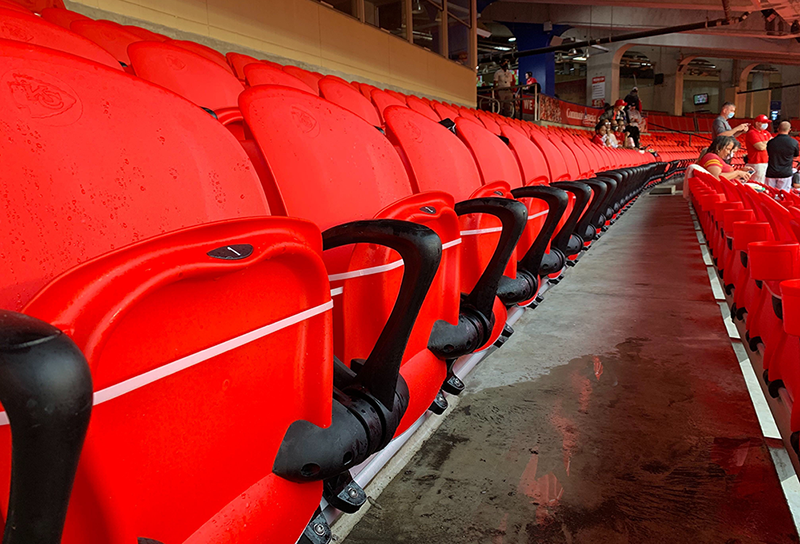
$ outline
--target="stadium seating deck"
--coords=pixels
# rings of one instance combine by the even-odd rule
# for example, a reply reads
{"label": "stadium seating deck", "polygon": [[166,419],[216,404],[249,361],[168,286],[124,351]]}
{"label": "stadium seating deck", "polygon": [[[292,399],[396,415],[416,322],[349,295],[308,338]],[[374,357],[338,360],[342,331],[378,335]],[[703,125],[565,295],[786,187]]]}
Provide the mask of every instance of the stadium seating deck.
{"label": "stadium seating deck", "polygon": [[[587,129],[543,125],[265,60],[71,12],[55,0],[0,1],[0,157],[3,280],[0,287],[0,467],[0,508],[6,515],[6,544],[86,544],[327,543],[332,535],[325,513],[356,513],[368,500],[357,479],[363,467],[461,397],[465,361],[522,348],[538,359],[554,356],[584,358],[558,386],[580,388],[582,415],[596,398],[614,405],[618,394],[645,384],[633,399],[677,402],[678,387],[660,389],[715,346],[681,352],[681,366],[669,368],[666,337],[647,327],[659,380],[649,380],[635,323],[623,323],[623,305],[633,301],[655,316],[653,292],[680,307],[680,342],[696,340],[683,315],[706,295],[696,288],[685,237],[654,245],[667,228],[685,229],[689,212],[672,210],[679,197],[642,197],[655,185],[678,180],[707,144],[700,118],[650,115],[655,129],[642,135],[643,149],[613,149],[592,144]],[[763,350],[765,377],[776,394],[800,388],[800,373],[784,361],[800,353],[800,287],[790,281],[800,276],[800,201],[773,199],[694,171],[690,193],[729,288],[734,315],[746,316],[752,348]],[[523,315],[523,328],[535,329],[544,293],[573,275],[572,267],[583,273],[565,294],[578,318],[565,328],[563,312],[548,325],[575,336],[567,351],[539,343],[533,333],[508,349],[512,321]],[[548,476],[524,467],[517,500],[527,503],[573,485],[577,496],[595,475],[585,453],[559,467],[552,447]],[[611,436],[596,419],[581,418],[581,443],[603,444],[606,464],[614,464],[632,400],[623,396],[619,408],[601,412]],[[754,485],[775,499],[776,483],[758,446],[750,443],[747,466],[728,470],[731,487]],[[688,436],[702,442],[724,412],[699,393],[686,410],[706,422]],[[589,350],[601,321],[614,330],[620,360],[598,365],[611,351]],[[739,455],[728,428],[692,462]],[[565,415],[554,409],[548,433],[562,432],[564,452],[579,447]],[[643,199],[651,224],[639,217],[620,230],[614,225]],[[763,534],[786,536],[785,510],[766,500],[758,508],[778,510],[776,525]],[[380,522],[373,511],[361,534],[411,530]],[[738,417],[753,425],[737,382],[730,395]],[[440,531],[420,522],[404,539],[427,540]],[[660,462],[654,448],[678,448],[679,433],[671,432],[667,442],[651,443],[652,467]],[[519,478],[521,444],[513,443],[508,475]],[[687,508],[681,501],[661,515],[665,524]],[[623,478],[624,462],[598,480]],[[736,521],[739,503],[714,522]],[[691,293],[673,300],[663,293],[690,286]],[[518,523],[519,503],[500,524]],[[715,361],[713,378],[721,383],[723,360]],[[800,437],[800,411],[792,416],[792,430]],[[783,314],[774,309],[781,289],[785,289]],[[585,295],[592,299],[585,312],[576,308]]]}

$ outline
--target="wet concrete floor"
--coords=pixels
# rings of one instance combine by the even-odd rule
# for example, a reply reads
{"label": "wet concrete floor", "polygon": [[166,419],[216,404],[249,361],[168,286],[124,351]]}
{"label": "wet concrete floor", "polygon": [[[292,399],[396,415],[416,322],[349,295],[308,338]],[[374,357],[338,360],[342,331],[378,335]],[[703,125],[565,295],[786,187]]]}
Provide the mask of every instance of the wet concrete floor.
{"label": "wet concrete floor", "polygon": [[799,541],[708,280],[686,201],[680,196],[645,196],[602,238],[535,311],[525,312],[508,344],[487,359],[470,376],[460,404],[399,475],[389,485],[346,540],[347,544],[397,542],[462,544],[583,543],[791,543]]}

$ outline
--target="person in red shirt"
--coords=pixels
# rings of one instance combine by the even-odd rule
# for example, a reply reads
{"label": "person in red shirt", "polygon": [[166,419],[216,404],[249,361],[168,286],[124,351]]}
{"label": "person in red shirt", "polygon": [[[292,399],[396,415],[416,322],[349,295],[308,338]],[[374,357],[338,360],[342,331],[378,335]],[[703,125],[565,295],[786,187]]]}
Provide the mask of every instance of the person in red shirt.
{"label": "person in red shirt", "polygon": [[750,127],[745,137],[745,142],[748,159],[746,167],[752,169],[754,173],[751,178],[752,181],[764,183],[769,158],[767,150],[767,143],[772,137],[768,129],[769,125],[769,120],[767,116],[762,114],[756,117],[754,125]]}

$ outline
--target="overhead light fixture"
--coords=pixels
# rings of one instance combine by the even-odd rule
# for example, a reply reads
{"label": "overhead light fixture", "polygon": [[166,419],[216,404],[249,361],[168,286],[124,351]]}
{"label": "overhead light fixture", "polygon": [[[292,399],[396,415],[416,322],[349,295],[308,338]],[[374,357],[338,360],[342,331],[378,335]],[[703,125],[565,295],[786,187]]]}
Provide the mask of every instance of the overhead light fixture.
{"label": "overhead light fixture", "polygon": [[575,61],[587,61],[588,56],[580,55],[582,56],[577,56],[572,59]]}
{"label": "overhead light fixture", "polygon": [[574,48],[573,48],[569,50],[568,53],[569,56],[574,56],[578,54],[577,50]]}
{"label": "overhead light fixture", "polygon": [[609,48],[608,50],[607,48],[597,44],[594,44],[590,46],[593,48],[605,52],[609,52]]}
{"label": "overhead light fixture", "polygon": [[509,42],[514,42],[516,41],[516,37],[511,37],[509,38],[508,39]]}
{"label": "overhead light fixture", "polygon": [[424,13],[424,10],[421,3],[421,0],[415,0],[413,4],[412,5],[412,13],[415,14],[420,14]]}

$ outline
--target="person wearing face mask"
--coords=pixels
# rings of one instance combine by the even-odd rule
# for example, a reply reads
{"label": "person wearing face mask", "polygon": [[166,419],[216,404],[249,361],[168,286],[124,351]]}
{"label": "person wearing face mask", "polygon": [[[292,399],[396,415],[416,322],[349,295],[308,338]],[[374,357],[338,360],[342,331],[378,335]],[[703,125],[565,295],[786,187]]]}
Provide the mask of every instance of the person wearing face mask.
{"label": "person wearing face mask", "polygon": [[781,190],[789,191],[792,185],[793,169],[793,162],[796,157],[800,156],[800,148],[797,141],[789,135],[791,128],[791,124],[787,121],[782,121],[778,127],[778,134],[767,143],[768,161],[768,166],[766,172],[765,185]]}
{"label": "person wearing face mask", "polygon": [[749,181],[751,172],[743,170],[736,170],[731,165],[726,162],[733,154],[737,146],[736,140],[731,136],[718,136],[712,142],[702,157],[698,162],[698,165],[705,169],[717,179],[724,178],[730,180]]}
{"label": "person wearing face mask", "polygon": [[500,67],[494,74],[494,86],[496,90],[496,96],[500,103],[500,113],[505,116],[511,116],[512,112],[512,105],[513,93],[512,88],[516,82],[515,76],[513,71],[509,70],[509,65],[507,60],[501,60]]}
{"label": "person wearing face mask", "polygon": [[592,142],[598,145],[605,147],[607,146],[607,129],[604,120],[597,123],[595,130],[595,134],[592,139]]}
{"label": "person wearing face mask", "polygon": [[771,135],[768,129],[769,125],[769,119],[763,114],[756,117],[754,126],[750,127],[745,136],[745,142],[748,159],[747,168],[751,168],[754,172],[750,180],[759,183],[764,183],[766,173],[769,160],[769,156],[767,150],[767,142],[771,139]]}
{"label": "person wearing face mask", "polygon": [[743,123],[732,129],[729,123],[729,119],[734,118],[736,107],[733,103],[725,102],[722,107],[720,116],[715,119],[712,126],[713,136],[715,138],[719,136],[729,136],[736,137],[748,129],[749,127],[749,123]]}

